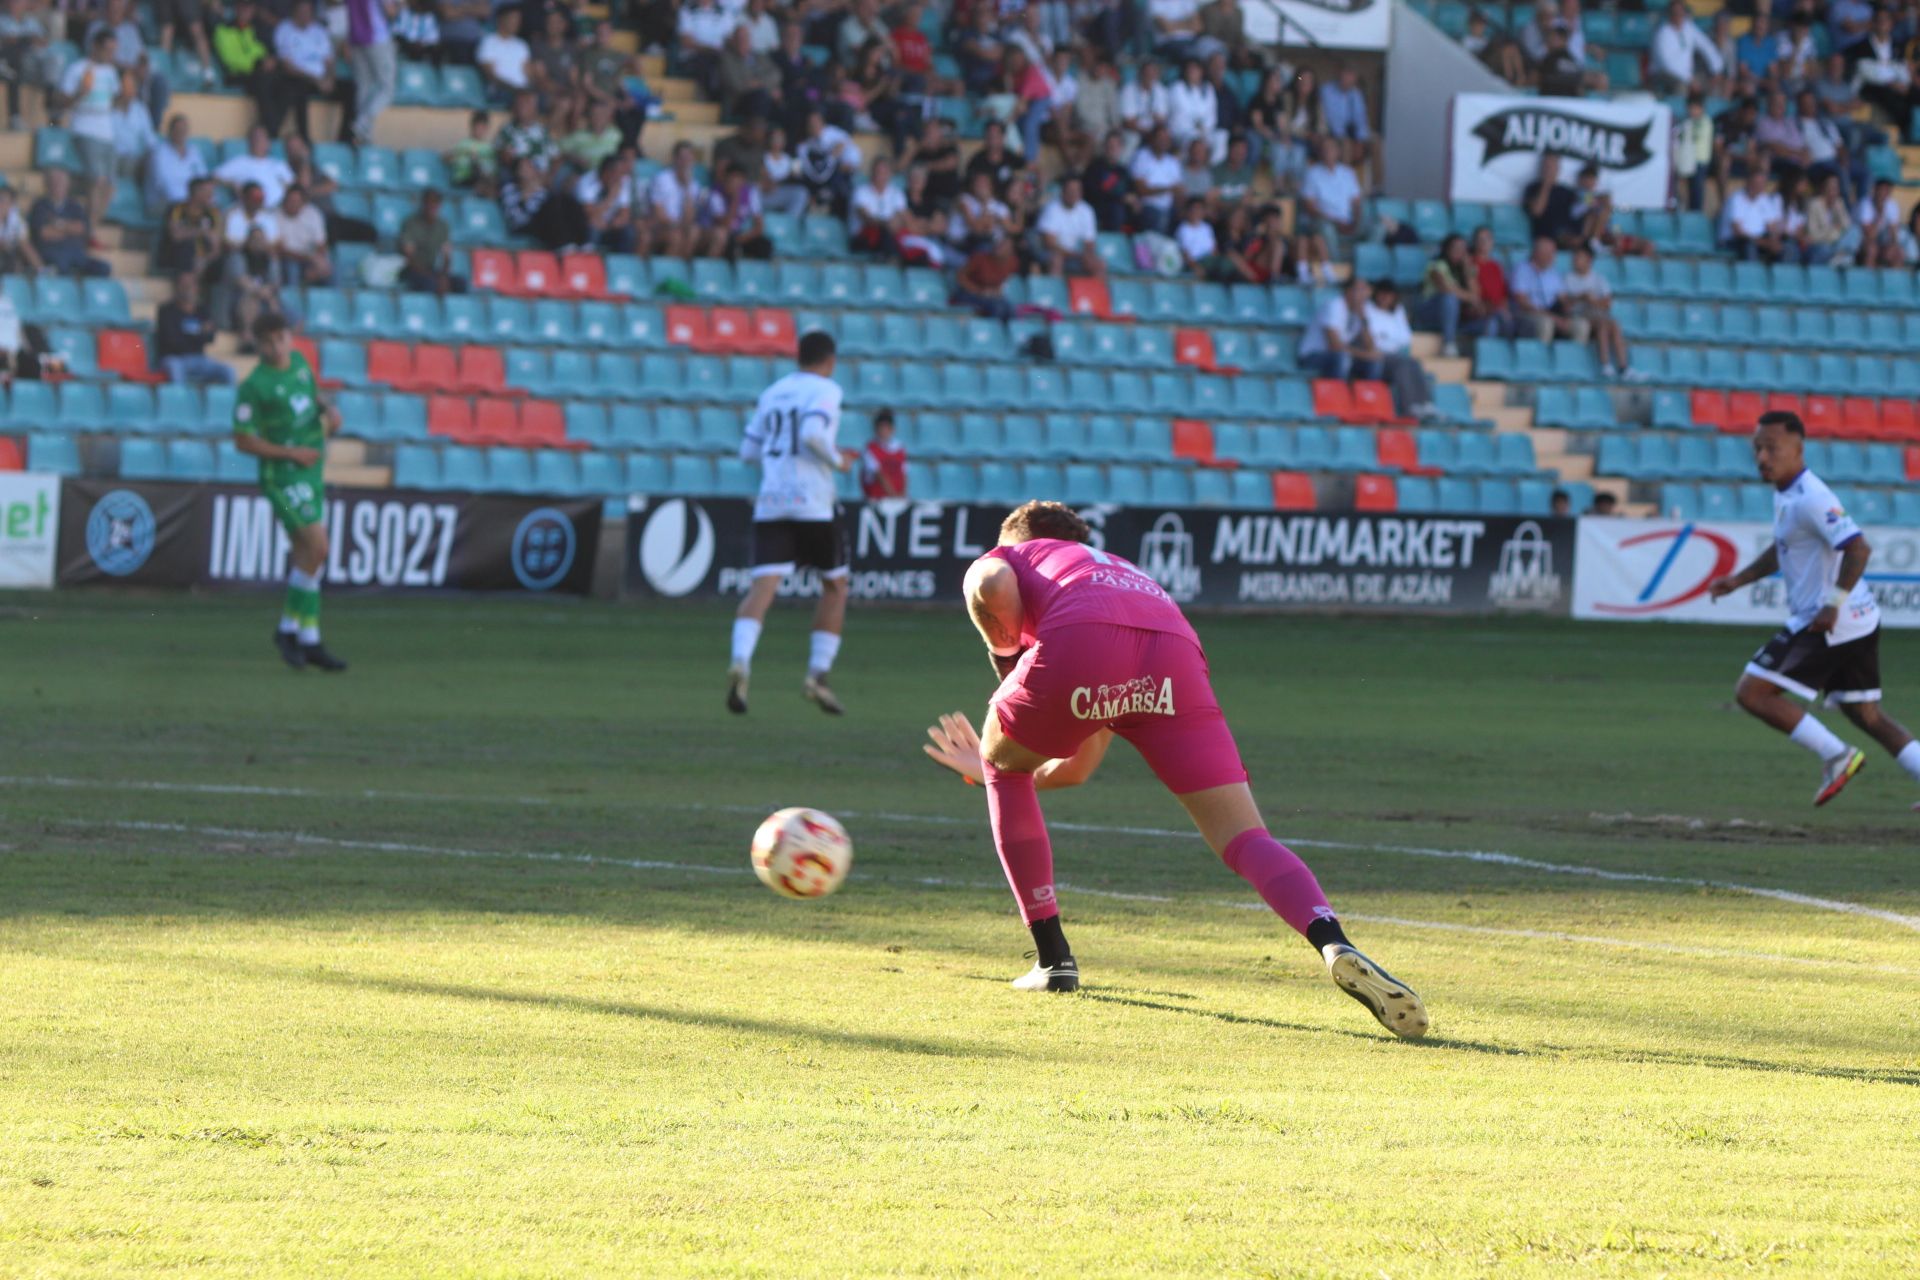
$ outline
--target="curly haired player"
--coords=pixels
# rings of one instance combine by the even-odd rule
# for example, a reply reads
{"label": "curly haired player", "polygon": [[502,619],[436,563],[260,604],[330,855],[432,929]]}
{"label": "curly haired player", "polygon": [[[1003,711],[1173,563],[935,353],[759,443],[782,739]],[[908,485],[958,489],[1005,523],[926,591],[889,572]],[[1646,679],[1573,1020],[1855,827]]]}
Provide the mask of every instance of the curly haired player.
{"label": "curly haired player", "polygon": [[1208,664],[1195,632],[1165,589],[1130,563],[1088,545],[1091,530],[1071,509],[1053,502],[1028,502],[1003,522],[998,546],[971,565],[965,580],[966,605],[1001,677],[981,741],[959,714],[943,717],[926,752],[971,782],[984,781],[996,849],[1037,949],[1037,965],[1012,985],[1022,991],[1074,991],[1079,986],[1079,970],[1062,930],[1053,882],[1052,850],[1036,791],[1077,785],[1091,778],[1116,734],[1131,743],[1182,804],[1212,849],[1320,952],[1336,985],[1366,1006],[1389,1031],[1406,1039],[1425,1035],[1430,1021],[1419,996],[1351,946],[1309,867],[1269,834],[1251,795],[1245,768],[1210,684]]}

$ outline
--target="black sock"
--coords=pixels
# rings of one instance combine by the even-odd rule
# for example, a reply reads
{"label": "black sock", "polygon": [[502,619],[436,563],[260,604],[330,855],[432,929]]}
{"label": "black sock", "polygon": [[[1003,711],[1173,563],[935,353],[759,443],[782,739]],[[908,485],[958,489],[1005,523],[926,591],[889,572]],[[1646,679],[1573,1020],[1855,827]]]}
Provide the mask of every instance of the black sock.
{"label": "black sock", "polygon": [[1351,945],[1336,918],[1322,917],[1313,921],[1306,930],[1306,938],[1315,949],[1323,951],[1328,944],[1340,944]]}
{"label": "black sock", "polygon": [[1058,915],[1033,922],[1029,927],[1037,950],[1037,959],[1040,966],[1050,968],[1061,962],[1073,958],[1062,929]]}

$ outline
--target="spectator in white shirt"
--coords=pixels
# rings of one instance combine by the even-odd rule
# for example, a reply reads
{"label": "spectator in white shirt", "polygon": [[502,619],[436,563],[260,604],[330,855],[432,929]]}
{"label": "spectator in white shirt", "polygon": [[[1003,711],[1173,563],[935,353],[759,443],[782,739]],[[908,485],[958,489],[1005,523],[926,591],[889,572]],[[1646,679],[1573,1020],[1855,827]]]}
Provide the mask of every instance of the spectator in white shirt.
{"label": "spectator in white shirt", "polygon": [[1668,9],[1667,20],[1655,31],[1649,55],[1649,87],[1656,95],[1671,96],[1699,88],[1697,63],[1704,62],[1712,76],[1721,76],[1726,68],[1724,60],[1711,39],[1695,25],[1691,12],[1681,0],[1673,0]]}
{"label": "spectator in white shirt", "polygon": [[1183,164],[1173,149],[1171,133],[1167,126],[1161,124],[1153,130],[1146,145],[1136,152],[1129,168],[1139,202],[1138,219],[1143,229],[1166,234],[1172,230],[1175,201],[1180,191]]}
{"label": "spectator in white shirt", "polygon": [[271,140],[265,127],[256,125],[248,133],[248,148],[245,154],[231,157],[221,163],[211,174],[216,181],[238,194],[250,183],[261,187],[267,207],[277,207],[287,188],[295,181],[295,175],[287,163],[271,154]]}
{"label": "spectator in white shirt", "polygon": [[1748,173],[1745,185],[1728,196],[1723,216],[1725,223],[1725,243],[1742,260],[1763,260],[1770,263],[1786,260],[1797,263],[1800,259],[1798,244],[1786,238],[1784,210],[1780,197],[1767,189],[1767,177],[1765,171],[1757,167]]}
{"label": "spectator in white shirt", "polygon": [[1365,319],[1365,308],[1371,292],[1368,282],[1356,275],[1348,280],[1341,291],[1327,297],[1301,336],[1297,353],[1301,364],[1317,376],[1345,381],[1353,378],[1377,379],[1382,371],[1382,360]]}
{"label": "spectator in white shirt", "polygon": [[326,286],[332,284],[333,270],[330,258],[324,214],[309,198],[304,188],[296,184],[288,188],[275,218],[275,237],[280,255],[281,283],[287,286]]}
{"label": "spectator in white shirt", "polygon": [[894,173],[891,161],[884,156],[873,161],[869,178],[854,191],[851,202],[852,242],[855,247],[871,252],[892,254],[905,223],[908,209],[905,194],[893,184]]}
{"label": "spectator in white shirt", "polygon": [[695,219],[705,194],[697,178],[695,149],[690,142],[680,141],[674,145],[670,167],[657,173],[650,182],[648,190],[649,220],[653,252],[662,255],[687,257],[700,256],[705,238]]}
{"label": "spectator in white shirt", "polygon": [[1182,221],[1176,229],[1174,237],[1180,249],[1186,269],[1202,279],[1207,278],[1218,253],[1218,240],[1213,227],[1207,219],[1207,202],[1204,198],[1196,196],[1187,199],[1183,207]]}
{"label": "spectator in white shirt", "polygon": [[279,63],[279,87],[299,137],[311,142],[309,103],[316,97],[337,102],[343,114],[340,135],[343,141],[349,137],[354,112],[355,88],[351,81],[338,80],[332,71],[335,53],[333,39],[325,26],[316,20],[313,0],[296,0],[287,19],[278,24],[274,33],[274,51]]}
{"label": "spectator in white shirt", "polygon": [[1861,242],[1858,254],[1858,265],[1869,266],[1901,267],[1907,263],[1901,240],[1901,223],[1899,206],[1892,193],[1892,182],[1882,177],[1874,182],[1871,194],[1859,204],[1855,221],[1861,232]]}
{"label": "spectator in white shirt", "polygon": [[98,226],[111,202],[117,165],[114,144],[114,105],[120,95],[121,76],[115,64],[116,37],[111,29],[97,30],[89,44],[89,55],[70,64],[60,77],[58,101],[70,111],[69,123],[75,152],[87,184],[88,209],[92,223]]}
{"label": "spectator in white shirt", "polygon": [[1070,174],[1063,178],[1057,198],[1047,204],[1040,214],[1036,227],[1039,247],[1038,260],[1047,274],[1058,276],[1071,273],[1097,277],[1104,275],[1106,266],[1097,249],[1097,222],[1091,206],[1083,200],[1080,177]]}
{"label": "spectator in white shirt", "polygon": [[1596,269],[1591,246],[1582,245],[1573,250],[1572,270],[1562,283],[1562,299],[1569,315],[1587,319],[1600,357],[1602,376],[1610,379],[1618,375],[1634,381],[1640,381],[1644,375],[1630,367],[1630,354],[1621,326],[1611,310],[1611,285]]}
{"label": "spectator in white shirt", "polygon": [[1308,168],[1301,184],[1303,231],[1324,236],[1337,253],[1338,240],[1362,238],[1366,231],[1366,205],[1355,171],[1342,161],[1342,147],[1338,139],[1328,138],[1321,141],[1319,162]]}
{"label": "spectator in white shirt", "polygon": [[1375,282],[1363,310],[1366,326],[1381,364],[1380,377],[1389,384],[1397,416],[1426,420],[1436,416],[1431,379],[1417,359],[1411,355],[1412,329],[1396,283],[1390,279],[1384,278]]}
{"label": "spectator in white shirt", "polygon": [[528,66],[531,59],[530,47],[520,34],[521,11],[517,6],[500,9],[494,30],[481,40],[475,52],[475,61],[497,101],[506,102],[515,92],[529,88]]}
{"label": "spectator in white shirt", "polygon": [[114,146],[118,175],[140,183],[144,178],[148,158],[158,145],[158,137],[145,101],[137,94],[134,82],[129,78],[123,80],[114,111]]}
{"label": "spectator in white shirt", "polygon": [[1168,124],[1176,143],[1184,150],[1195,138],[1207,142],[1210,163],[1218,163],[1226,157],[1227,131],[1219,127],[1219,103],[1214,87],[1206,80],[1204,66],[1196,59],[1189,59],[1183,66],[1181,79],[1169,91],[1170,108]]}
{"label": "spectator in white shirt", "polygon": [[201,153],[190,145],[190,126],[185,116],[176,114],[169,122],[165,142],[154,149],[149,159],[145,192],[148,211],[160,216],[171,206],[187,199],[189,185],[193,179],[208,176],[207,164]]}
{"label": "spectator in white shirt", "polygon": [[991,247],[1015,232],[1011,208],[995,196],[991,174],[977,170],[969,180],[968,190],[959,198],[949,223],[948,238],[965,253],[971,253]]}
{"label": "spectator in white shirt", "polygon": [[695,0],[680,9],[676,27],[677,44],[680,58],[690,76],[709,89],[713,87],[720,55],[736,24],[735,18],[712,0]]}
{"label": "spectator in white shirt", "polygon": [[1174,57],[1184,56],[1190,46],[1202,33],[1199,0],[1149,0],[1148,12],[1152,25],[1156,51],[1164,55]]}

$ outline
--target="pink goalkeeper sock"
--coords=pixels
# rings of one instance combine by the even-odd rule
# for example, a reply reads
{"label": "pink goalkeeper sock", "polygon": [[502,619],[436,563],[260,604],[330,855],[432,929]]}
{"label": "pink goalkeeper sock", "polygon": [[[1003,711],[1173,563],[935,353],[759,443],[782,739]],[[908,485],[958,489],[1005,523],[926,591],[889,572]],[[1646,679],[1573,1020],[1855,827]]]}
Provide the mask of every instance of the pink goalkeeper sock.
{"label": "pink goalkeeper sock", "polygon": [[1034,776],[1030,773],[1002,772],[989,763],[984,768],[990,820],[996,848],[1026,924],[1058,915],[1053,883],[1053,861],[1050,841],[1038,800]]}
{"label": "pink goalkeeper sock", "polygon": [[1302,935],[1316,919],[1333,918],[1334,914],[1312,872],[1301,859],[1263,829],[1250,829],[1233,838],[1222,855],[1227,866],[1251,884],[1272,909]]}

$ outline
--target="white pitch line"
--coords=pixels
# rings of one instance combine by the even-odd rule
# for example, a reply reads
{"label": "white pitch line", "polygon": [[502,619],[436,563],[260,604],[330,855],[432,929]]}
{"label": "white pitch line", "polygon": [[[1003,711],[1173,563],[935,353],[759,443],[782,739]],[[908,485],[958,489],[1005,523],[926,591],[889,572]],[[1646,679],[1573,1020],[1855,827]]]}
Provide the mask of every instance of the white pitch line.
{"label": "white pitch line", "polygon": [[[735,876],[751,875],[750,868],[542,851],[491,851],[404,842],[343,839],[305,833],[125,820],[101,822],[74,820],[61,825],[263,841],[283,841],[302,847],[416,854],[474,860],[519,860],[615,867],[647,871],[678,871]],[[1367,914],[1342,913],[1343,920],[1402,928],[1723,959],[1742,960],[1853,972],[1866,971],[1920,978],[1920,971],[1894,966],[1724,948],[1702,947],[1547,930],[1502,928]],[[1003,890],[1003,882],[957,880],[945,878],[875,876],[884,882],[985,891]],[[1076,895],[1128,902],[1172,903],[1170,897],[1082,887],[1061,883],[1059,890]],[[1267,913],[1270,909],[1258,902],[1215,900],[1210,906]]]}
{"label": "white pitch line", "polygon": [[[1620,883],[1639,883],[1714,890],[1777,900],[1814,909],[1881,920],[1920,933],[1920,916],[1789,890],[1700,878],[1678,877],[1532,859],[1495,851],[1442,849],[1430,847],[1293,838],[1284,842],[1299,848],[1383,854],[1477,863]],[[234,794],[230,785],[0,776],[0,786]],[[474,799],[525,804],[548,804],[553,802],[539,797],[491,796],[470,797],[447,794],[367,790],[327,791],[299,788],[282,788],[260,793],[294,797],[468,801]],[[1168,839],[1199,839],[1195,831],[1061,822],[1049,824],[1056,831]],[[841,817],[922,825],[955,826],[973,825],[976,820],[949,816],[878,811],[841,810]],[[761,806],[692,804],[647,805],[679,811],[757,814],[766,812]]]}

